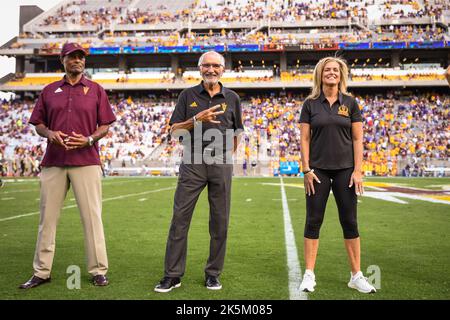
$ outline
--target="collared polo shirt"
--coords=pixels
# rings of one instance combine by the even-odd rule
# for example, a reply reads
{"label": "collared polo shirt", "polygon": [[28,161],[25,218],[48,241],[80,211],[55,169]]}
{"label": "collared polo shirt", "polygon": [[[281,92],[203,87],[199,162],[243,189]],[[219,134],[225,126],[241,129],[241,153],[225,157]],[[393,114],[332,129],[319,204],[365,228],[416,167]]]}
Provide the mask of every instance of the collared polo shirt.
{"label": "collared polo shirt", "polygon": [[172,125],[176,123],[184,122],[200,112],[219,104],[222,106],[215,111],[224,111],[224,113],[215,117],[221,124],[206,122],[202,123],[202,137],[194,137],[194,129],[190,129],[191,139],[191,147],[192,155],[194,152],[194,139],[201,139],[202,149],[211,143],[211,140],[204,137],[204,133],[209,129],[218,129],[222,134],[224,145],[224,153],[231,150],[226,145],[226,130],[231,129],[235,132],[240,129],[243,130],[241,107],[239,96],[233,91],[225,87],[219,82],[221,88],[220,92],[211,97],[204,87],[202,82],[196,86],[183,90],[180,94],[169,124]]}
{"label": "collared polo shirt", "polygon": [[[55,131],[61,131],[66,134],[72,135],[72,131],[87,137],[93,134],[96,130],[98,126],[110,124],[116,120],[114,115],[105,90],[98,84],[89,80],[82,76],[81,80],[73,86],[67,82],[65,77],[46,86],[41,93],[30,118],[29,123],[34,125],[43,124],[50,130]],[[93,145],[78,149],[67,150],[59,145],[48,143],[45,155],[41,165],[45,167],[54,166],[76,166],[101,165],[100,160],[97,142]]]}
{"label": "collared polo shirt", "polygon": [[362,118],[360,110],[356,101],[353,97],[339,93],[338,100],[331,106],[322,92],[318,99],[307,99],[303,105],[300,117],[300,123],[306,123],[310,124],[311,131],[310,148],[310,167],[315,168],[335,170],[354,167],[354,157],[352,133],[352,123],[357,122],[362,122]]}

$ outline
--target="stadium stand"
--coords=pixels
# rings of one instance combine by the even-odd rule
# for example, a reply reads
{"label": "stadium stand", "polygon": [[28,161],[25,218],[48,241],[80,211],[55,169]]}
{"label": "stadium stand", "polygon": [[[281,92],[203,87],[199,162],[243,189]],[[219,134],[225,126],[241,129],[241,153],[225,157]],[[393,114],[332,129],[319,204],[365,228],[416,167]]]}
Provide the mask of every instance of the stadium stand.
{"label": "stadium stand", "polygon": [[21,33],[0,47],[0,55],[17,58],[16,71],[0,80],[0,91],[14,91],[17,99],[2,101],[0,113],[0,158],[2,174],[12,176],[37,174],[45,142],[26,124],[38,93],[46,84],[62,78],[59,52],[66,41],[78,42],[90,52],[86,66],[87,76],[103,85],[107,89],[118,118],[107,138],[101,141],[102,160],[109,174],[174,174],[181,159],[181,146],[168,136],[168,120],[181,90],[201,81],[197,66],[198,55],[210,49],[224,53],[226,68],[222,81],[242,96],[245,130],[237,157],[239,161],[237,174],[296,175],[300,170],[299,130],[298,119],[302,104],[311,86],[314,65],[322,56],[339,55],[346,59],[350,68],[350,89],[357,96],[365,119],[364,172],[368,175],[436,175],[447,174],[449,150],[449,103],[448,87],[443,74],[449,62],[450,34],[450,4],[443,0],[190,0],[64,0],[49,10],[38,15],[22,25]]}
{"label": "stadium stand", "polygon": [[[364,171],[371,175],[397,175],[399,161],[428,167],[431,162],[440,163],[449,159],[449,125],[450,97],[444,95],[434,94],[405,95],[397,99],[393,93],[388,94],[357,96],[365,119],[364,164]],[[160,163],[159,167],[171,167],[181,160],[181,149],[177,141],[169,140],[168,131],[168,121],[173,110],[176,100],[166,99],[134,98],[130,97],[119,99],[112,97],[111,101],[118,118],[107,137],[101,140],[100,148],[103,162],[108,164],[108,168],[119,167],[140,167],[144,165]],[[270,168],[270,173],[287,172],[285,166],[290,165],[291,174],[297,174],[300,163],[299,116],[304,96],[292,95],[288,97],[272,95],[268,97],[257,96],[242,100],[245,131],[240,148],[240,156],[249,163],[253,161],[266,161]],[[33,101],[14,101],[2,103],[0,122],[2,137],[0,141],[1,158],[8,163],[8,169],[3,171],[8,175],[27,174],[36,174],[32,169],[20,171],[20,162],[25,156],[26,162],[34,163],[42,158],[42,146],[44,142],[27,123],[33,106]]]}

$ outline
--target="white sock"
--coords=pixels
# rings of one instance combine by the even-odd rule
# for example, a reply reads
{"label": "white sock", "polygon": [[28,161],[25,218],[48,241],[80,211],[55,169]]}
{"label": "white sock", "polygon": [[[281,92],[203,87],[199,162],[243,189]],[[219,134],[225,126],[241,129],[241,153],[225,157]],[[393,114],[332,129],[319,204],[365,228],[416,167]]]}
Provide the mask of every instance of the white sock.
{"label": "white sock", "polygon": [[310,269],[306,269],[305,272],[305,274],[308,273],[312,275],[314,275],[314,272],[311,270]]}

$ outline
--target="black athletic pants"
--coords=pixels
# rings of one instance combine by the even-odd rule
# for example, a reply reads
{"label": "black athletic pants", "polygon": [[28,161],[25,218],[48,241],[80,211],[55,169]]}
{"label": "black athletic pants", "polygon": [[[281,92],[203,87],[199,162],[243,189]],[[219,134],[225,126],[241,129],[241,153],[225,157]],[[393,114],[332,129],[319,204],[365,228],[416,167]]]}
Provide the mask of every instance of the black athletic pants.
{"label": "black athletic pants", "polygon": [[318,239],[325,212],[328,197],[331,189],[333,192],[338,209],[340,223],[342,227],[345,239],[353,239],[359,237],[357,222],[357,196],[355,193],[355,186],[349,187],[351,175],[354,169],[350,168],[337,170],[326,170],[314,168],[314,172],[322,183],[314,182],[315,194],[310,196],[306,195],[306,206],[307,210],[304,237],[311,239]]}

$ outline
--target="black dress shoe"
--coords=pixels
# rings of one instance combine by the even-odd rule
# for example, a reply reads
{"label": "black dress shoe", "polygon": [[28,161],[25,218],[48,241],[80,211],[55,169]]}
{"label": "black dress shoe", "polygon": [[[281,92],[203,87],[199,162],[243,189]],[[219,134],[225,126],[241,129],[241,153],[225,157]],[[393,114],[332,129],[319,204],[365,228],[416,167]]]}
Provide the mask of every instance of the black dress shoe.
{"label": "black dress shoe", "polygon": [[92,278],[92,279],[94,286],[106,286],[110,283],[105,275],[97,275]]}
{"label": "black dress shoe", "polygon": [[170,292],[173,288],[177,288],[181,286],[181,279],[178,277],[164,277],[160,282],[154,289],[154,291],[162,293]]}
{"label": "black dress shoe", "polygon": [[21,289],[28,289],[36,287],[42,284],[47,283],[51,281],[51,278],[43,279],[36,276],[32,276],[28,281],[23,284],[22,284],[18,287]]}
{"label": "black dress shoe", "polygon": [[206,278],[205,283],[205,287],[206,285],[207,289],[214,290],[218,290],[222,289],[222,286],[218,278],[219,277],[211,276],[207,275]]}

